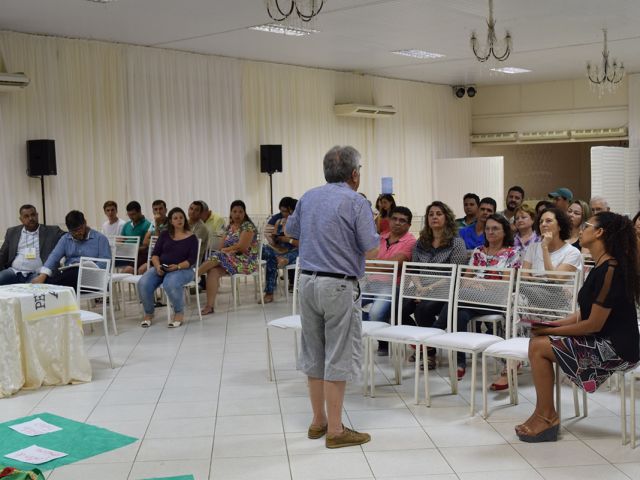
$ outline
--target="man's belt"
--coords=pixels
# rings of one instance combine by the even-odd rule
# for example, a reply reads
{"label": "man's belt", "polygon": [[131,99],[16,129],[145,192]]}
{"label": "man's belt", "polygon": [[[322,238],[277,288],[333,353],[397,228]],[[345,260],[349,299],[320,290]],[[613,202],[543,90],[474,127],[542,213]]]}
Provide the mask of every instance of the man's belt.
{"label": "man's belt", "polygon": [[341,279],[352,280],[357,280],[357,276],[351,276],[343,274],[330,272],[319,272],[307,270],[301,270],[301,273],[307,275],[314,275],[320,277],[328,277]]}

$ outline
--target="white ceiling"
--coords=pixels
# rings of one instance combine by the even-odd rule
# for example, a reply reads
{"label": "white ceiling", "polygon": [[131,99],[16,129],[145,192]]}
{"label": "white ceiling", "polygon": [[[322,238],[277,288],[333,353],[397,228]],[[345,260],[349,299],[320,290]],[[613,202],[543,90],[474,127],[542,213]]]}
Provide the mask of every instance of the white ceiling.
{"label": "white ceiling", "polygon": [[[475,61],[469,45],[470,34],[474,29],[484,44],[488,6],[487,0],[326,0],[324,9],[313,25],[320,33],[305,37],[290,37],[248,30],[247,27],[270,22],[263,0],[118,0],[107,5],[81,0],[0,0],[0,29],[15,31],[111,41],[288,64],[310,66],[451,85],[468,83],[487,84],[518,83],[578,78],[583,76],[587,60],[597,63],[601,58],[603,26],[608,28],[611,55],[624,61],[627,73],[640,71],[640,0],[494,0],[498,37],[502,38],[506,29],[512,33],[514,50],[509,59],[499,65],[529,68],[531,73],[520,75],[489,74],[487,65]],[[415,48],[445,54],[447,58],[436,60],[419,60],[391,54],[392,50]],[[279,0],[284,5],[290,0]]]}

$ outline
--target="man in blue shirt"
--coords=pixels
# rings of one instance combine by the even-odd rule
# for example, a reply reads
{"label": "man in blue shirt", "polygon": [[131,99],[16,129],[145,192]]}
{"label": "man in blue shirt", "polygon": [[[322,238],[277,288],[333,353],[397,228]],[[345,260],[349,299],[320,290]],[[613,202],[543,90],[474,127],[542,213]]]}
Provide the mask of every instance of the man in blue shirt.
{"label": "man in blue shirt", "polygon": [[370,440],[369,434],[356,432],[342,425],[342,410],[346,383],[360,374],[362,353],[360,291],[358,279],[364,275],[365,258],[375,258],[379,240],[368,202],[356,192],[360,182],[360,154],[352,147],[333,147],[324,157],[323,165],[326,184],[306,192],[299,201],[294,212],[288,219],[285,230],[287,236],[299,239],[299,264],[300,268],[299,295],[302,329],[300,367],[307,376],[313,413],[313,419],[308,431],[308,438],[317,439],[326,434],[326,448],[338,448],[363,444]]}
{"label": "man in blue shirt", "polygon": [[[69,232],[62,236],[40,270],[40,274],[32,280],[32,283],[44,283],[67,286],[76,288],[78,277],[78,265],[81,257],[90,257],[108,259],[112,258],[111,249],[107,237],[89,227],[82,212],[73,210],[65,216],[65,223]],[[61,259],[65,259],[64,264],[67,268],[58,271]]]}
{"label": "man in blue shirt", "polygon": [[480,204],[477,219],[475,223],[459,231],[459,236],[465,241],[465,245],[468,250],[476,249],[474,248],[484,245],[485,239],[484,231],[486,222],[489,216],[495,213],[497,206],[496,201],[490,197],[485,197],[480,202]]}

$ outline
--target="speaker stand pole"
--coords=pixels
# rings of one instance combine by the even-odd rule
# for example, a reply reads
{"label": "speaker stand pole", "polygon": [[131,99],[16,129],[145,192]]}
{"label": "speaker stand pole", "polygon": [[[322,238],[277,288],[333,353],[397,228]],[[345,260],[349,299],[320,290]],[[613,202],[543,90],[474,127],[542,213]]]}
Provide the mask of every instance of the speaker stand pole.
{"label": "speaker stand pole", "polygon": [[46,210],[45,195],[44,180],[44,176],[42,175],[40,176],[41,184],[41,192],[42,200],[43,220],[43,224],[45,225],[47,224],[46,217]]}
{"label": "speaker stand pole", "polygon": [[270,183],[270,215],[273,215],[273,189],[272,178],[273,172],[269,172],[268,175],[269,175]]}

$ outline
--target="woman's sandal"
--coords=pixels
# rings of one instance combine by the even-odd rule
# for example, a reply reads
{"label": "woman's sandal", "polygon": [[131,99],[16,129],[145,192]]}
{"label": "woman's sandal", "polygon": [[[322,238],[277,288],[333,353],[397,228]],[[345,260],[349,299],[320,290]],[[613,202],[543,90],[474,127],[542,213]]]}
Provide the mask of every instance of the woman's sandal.
{"label": "woman's sandal", "polygon": [[151,320],[149,319],[143,319],[143,320],[140,325],[141,327],[146,328],[147,328],[151,326]]}
{"label": "woman's sandal", "polygon": [[214,309],[212,306],[206,305],[207,306],[203,307],[200,313],[203,315],[213,314],[214,313]]}
{"label": "woman's sandal", "polygon": [[168,324],[168,328],[177,328],[181,326],[182,326],[183,322],[173,321]]}
{"label": "woman's sandal", "polygon": [[466,367],[458,367],[457,370],[457,379],[458,381],[462,380],[465,375],[466,371]]}
{"label": "woman's sandal", "polygon": [[535,434],[533,434],[529,426],[525,424],[519,425],[516,429],[516,434],[521,441],[529,443],[536,443],[553,441],[557,441],[558,433],[560,426],[559,416],[557,416],[552,419],[547,418],[539,414],[535,413],[534,415],[544,421],[549,427]]}

